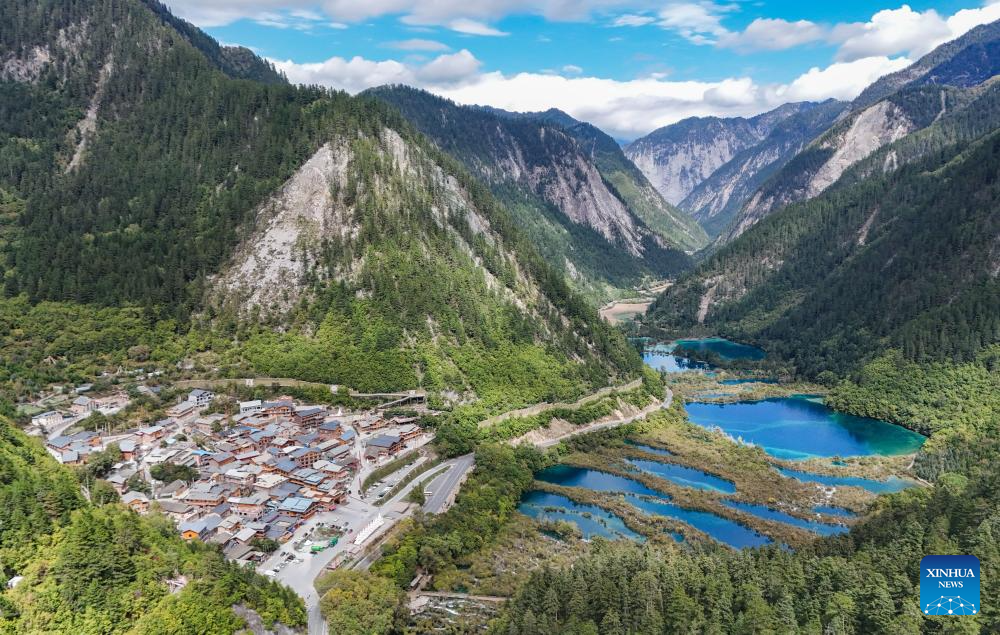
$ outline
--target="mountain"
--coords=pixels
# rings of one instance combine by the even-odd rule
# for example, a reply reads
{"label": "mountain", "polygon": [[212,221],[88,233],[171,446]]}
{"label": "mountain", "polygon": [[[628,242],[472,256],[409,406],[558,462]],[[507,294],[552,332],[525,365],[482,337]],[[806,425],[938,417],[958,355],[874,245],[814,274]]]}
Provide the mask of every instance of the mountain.
{"label": "mountain", "polygon": [[[200,31],[173,18],[159,4],[134,0],[91,0],[65,4],[10,0],[0,30],[0,56],[5,80],[0,85],[0,188],[4,223],[0,227],[0,264],[7,303],[78,305],[90,313],[139,307],[166,360],[206,347],[233,370],[304,378],[372,390],[426,388],[491,408],[570,395],[638,372],[641,362],[622,337],[601,322],[591,306],[566,286],[564,275],[547,266],[510,212],[474,178],[381,102],[325,90],[287,85],[262,60],[216,45]],[[658,271],[683,266],[687,260],[626,213],[614,227],[632,258],[656,253]],[[37,348],[47,345],[47,326],[24,320],[16,333]],[[593,175],[594,204],[621,205]],[[105,351],[96,341],[86,355]]]}
{"label": "mountain", "polygon": [[[514,116],[491,109],[460,106],[421,90],[399,86],[373,89],[365,93],[397,108],[413,125],[490,186],[523,225],[547,260],[598,298],[612,288],[630,288],[645,277],[671,277],[689,265],[681,247],[692,249],[704,244],[705,237],[691,221],[662,201],[644,180],[638,181],[636,172],[628,170],[627,160],[617,156],[611,139],[590,126],[584,143],[566,127],[572,119],[551,112],[544,117]],[[670,231],[655,232],[643,217]]]}
{"label": "mountain", "polygon": [[752,118],[691,118],[659,129],[629,144],[624,151],[668,199],[690,214],[714,237],[727,225],[757,187],[841,115],[846,105],[830,100],[820,104],[808,102],[786,104]]}
{"label": "mountain", "polygon": [[918,84],[929,84],[968,87],[979,84],[1000,72],[1000,21],[976,27],[957,39],[944,43],[908,67],[880,78],[864,90],[852,103],[853,109],[861,109],[874,104],[905,87]]}
{"label": "mountain", "polygon": [[667,201],[678,205],[700,183],[739,152],[759,142],[769,132],[744,118],[699,117],[686,119],[679,122],[656,130],[651,133],[628,144],[625,149],[626,156],[645,174]]}
{"label": "mountain", "polygon": [[723,241],[730,240],[770,213],[790,203],[813,197],[835,183],[848,168],[880,148],[927,126],[938,118],[961,106],[962,97],[957,97],[959,103],[949,102],[953,97],[988,80],[1000,69],[1000,25],[994,23],[975,28],[958,39],[942,45],[907,68],[880,79],[867,89],[852,103],[848,112],[759,188],[748,200],[719,238]]}
{"label": "mountain", "polygon": [[914,362],[972,361],[1000,339],[1000,252],[997,247],[1000,219],[995,212],[1000,196],[1000,86],[993,82],[967,90],[917,86],[917,92],[902,91],[916,103],[945,101],[962,105],[927,127],[887,145],[847,169],[837,185],[806,201],[787,205],[756,224],[707,259],[699,269],[664,293],[650,309],[651,318],[666,328],[687,329],[699,326],[763,344],[780,358],[791,361],[796,371],[813,378],[828,370],[842,376],[893,348]]}
{"label": "mountain", "polygon": [[[706,244],[708,238],[700,225],[687,214],[667,202],[645,176],[625,154],[619,142],[592,124],[579,121],[556,108],[540,113],[505,113],[509,116],[518,115],[557,125],[573,136],[595,164],[605,180],[609,181],[617,193],[636,215],[662,236],[688,250],[698,249]],[[502,113],[507,111],[493,110]]]}
{"label": "mountain", "polygon": [[762,140],[738,153],[695,186],[679,204],[680,208],[689,211],[711,236],[716,236],[726,228],[745,203],[770,176],[785,165],[816,137],[830,127],[846,110],[847,104],[833,100],[815,104],[801,104],[797,111],[776,123]]}

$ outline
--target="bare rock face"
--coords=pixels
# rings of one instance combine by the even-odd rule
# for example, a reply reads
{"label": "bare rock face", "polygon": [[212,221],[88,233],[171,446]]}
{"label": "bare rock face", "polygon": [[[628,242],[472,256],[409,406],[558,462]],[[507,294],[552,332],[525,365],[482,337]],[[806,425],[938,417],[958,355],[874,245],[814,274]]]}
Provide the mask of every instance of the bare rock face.
{"label": "bare rock face", "polygon": [[683,201],[694,188],[741,151],[759,142],[767,132],[744,118],[721,119],[717,118],[694,118],[657,130],[625,147],[626,156],[641,170],[667,201],[675,205]]}
{"label": "bare rock face", "polygon": [[234,297],[244,306],[254,306],[276,312],[287,311],[298,298],[304,286],[304,275],[314,263],[324,236],[346,237],[356,230],[352,223],[350,210],[336,200],[333,192],[346,184],[347,166],[351,156],[346,144],[336,147],[329,143],[321,147],[258,211],[256,229],[252,237],[239,248],[230,267],[218,282],[217,288]]}
{"label": "bare rock face", "polygon": [[[357,205],[363,191],[372,192],[387,205],[398,209],[408,204],[399,193],[419,183],[425,185],[431,223],[450,236],[455,248],[479,266],[487,287],[523,312],[531,312],[541,293],[520,268],[515,255],[505,247],[487,218],[477,209],[459,182],[428,157],[422,149],[411,145],[394,130],[385,128],[377,138],[339,139],[323,145],[258,209],[252,232],[239,245],[229,263],[211,282],[206,302],[215,308],[234,307],[239,314],[281,319],[307,295],[311,282],[343,281],[357,284],[365,266],[365,249],[357,245],[367,211]],[[472,235],[494,248],[514,272],[514,279],[501,282],[484,265],[454,221],[459,218],[466,223]],[[352,142],[363,144],[366,160],[380,162],[379,174],[365,178]],[[430,228],[413,226],[413,239],[420,241],[420,233]],[[351,256],[332,260],[324,257],[332,251]]]}
{"label": "bare rock face", "polygon": [[595,166],[579,153],[566,157],[554,166],[538,166],[528,172],[523,165],[520,169],[527,171],[527,179],[535,190],[541,192],[546,201],[556,206],[574,222],[587,225],[594,229],[610,242],[621,242],[631,254],[639,257],[642,253],[641,236],[636,226],[635,219],[619,198],[610,192]]}
{"label": "bare rock face", "polygon": [[908,135],[919,127],[892,101],[886,100],[851,114],[818,139],[804,151],[824,159],[815,164],[781,174],[779,181],[754,193],[730,227],[719,239],[726,241],[734,239],[773,211],[789,204],[814,198],[832,185],[850,168],[882,148]]}
{"label": "bare rock face", "polygon": [[833,155],[815,174],[809,182],[805,195],[809,198],[815,197],[839,179],[846,169],[865,158],[878,149],[905,136],[914,130],[915,126],[900,108],[890,101],[883,101],[859,113],[846,131],[832,138],[823,140],[819,147],[834,149]]}

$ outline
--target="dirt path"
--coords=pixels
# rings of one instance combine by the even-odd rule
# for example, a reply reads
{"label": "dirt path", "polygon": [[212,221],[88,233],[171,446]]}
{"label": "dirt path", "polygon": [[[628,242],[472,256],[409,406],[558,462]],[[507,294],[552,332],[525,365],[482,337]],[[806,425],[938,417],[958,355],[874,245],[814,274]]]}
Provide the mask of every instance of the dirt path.
{"label": "dirt path", "polygon": [[[643,418],[660,409],[668,409],[672,406],[673,392],[667,387],[663,402],[652,404],[637,413],[621,418],[609,421],[600,422],[578,427],[550,438],[538,438],[530,440],[536,447],[543,448],[550,447],[566,439],[580,435],[621,426]],[[526,435],[510,442],[516,444],[527,439],[531,432]]]}
{"label": "dirt path", "polygon": [[605,387],[572,403],[561,402],[557,403],[544,403],[506,412],[489,418],[482,421],[478,424],[480,428],[486,428],[511,418],[533,416],[554,409],[577,409],[586,404],[604,397],[614,392],[631,390],[641,386],[642,380],[637,379],[623,385]]}

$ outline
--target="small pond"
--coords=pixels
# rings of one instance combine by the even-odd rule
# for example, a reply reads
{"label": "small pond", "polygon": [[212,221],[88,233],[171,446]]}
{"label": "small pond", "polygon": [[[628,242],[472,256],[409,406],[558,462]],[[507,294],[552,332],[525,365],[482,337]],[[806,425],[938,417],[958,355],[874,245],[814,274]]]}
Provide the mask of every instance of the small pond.
{"label": "small pond", "polygon": [[563,521],[570,522],[578,528],[586,540],[599,535],[608,539],[625,538],[641,542],[644,537],[630,530],[619,517],[598,506],[581,504],[561,495],[533,490],[525,494],[518,507],[518,511],[536,520],[543,521]]}

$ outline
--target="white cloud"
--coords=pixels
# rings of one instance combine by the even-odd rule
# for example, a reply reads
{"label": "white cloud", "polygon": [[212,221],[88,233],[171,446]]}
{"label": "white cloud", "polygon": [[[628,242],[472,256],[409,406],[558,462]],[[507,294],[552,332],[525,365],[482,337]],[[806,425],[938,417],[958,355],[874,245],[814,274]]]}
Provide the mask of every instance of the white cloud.
{"label": "white cloud", "polygon": [[242,18],[255,19],[265,18],[269,12],[272,16],[283,11],[305,11],[313,14],[317,3],[313,0],[165,0],[165,4],[177,15],[202,27],[224,26]]}
{"label": "white cloud", "polygon": [[451,47],[443,43],[434,40],[415,38],[406,40],[389,42],[385,44],[390,48],[409,51],[442,51],[447,50]]}
{"label": "white cloud", "polygon": [[808,43],[823,40],[826,36],[826,30],[818,24],[805,20],[801,20],[792,22],[781,19],[758,18],[753,21],[741,32],[729,32],[720,37],[718,41],[718,46],[743,50],[784,50]]}
{"label": "white cloud", "polygon": [[658,24],[664,28],[675,31],[693,43],[700,45],[714,43],[716,38],[724,37],[729,33],[721,24],[722,14],[736,10],[735,5],[721,5],[707,1],[705,2],[685,2],[668,5],[660,11]]}
{"label": "white cloud", "polygon": [[960,10],[946,19],[933,9],[919,12],[904,4],[900,8],[883,10],[875,13],[867,23],[841,23],[833,28],[832,40],[840,45],[835,58],[839,61],[851,61],[867,57],[880,56],[905,55],[915,60],[945,42],[957,38],[976,26],[1000,19],[1000,3],[994,3],[975,9]]}
{"label": "white cloud", "polygon": [[577,65],[570,64],[562,66],[562,71],[565,73],[577,75],[581,74],[583,72],[583,68]]}
{"label": "white cloud", "polygon": [[466,80],[478,73],[481,63],[468,50],[464,49],[456,53],[439,56],[416,71],[416,77],[420,82],[438,86],[455,84]]}
{"label": "white cloud", "polygon": [[863,58],[849,62],[835,63],[823,69],[814,67],[794,80],[786,87],[782,87],[777,94],[785,101],[806,101],[833,98],[845,100],[853,99],[866,87],[882,76],[902,69],[911,64],[911,60],[904,57],[892,58],[884,57]]}
{"label": "white cloud", "polygon": [[290,60],[271,60],[279,70],[285,73],[291,81],[302,84],[327,86],[355,93],[372,86],[397,83],[417,84],[413,68],[395,60],[375,61],[356,56],[348,60],[341,57],[334,57],[319,63],[296,63]]}
{"label": "white cloud", "polygon": [[393,60],[375,61],[357,57],[351,59],[335,58],[317,64],[298,64],[288,61],[274,61],[294,82],[322,84],[355,93],[370,87],[391,83],[401,83],[421,87],[464,104],[481,104],[517,111],[536,111],[559,108],[579,119],[591,122],[617,137],[632,138],[690,116],[743,116],[754,115],[791,101],[853,98],[872,81],[909,63],[905,58],[876,57],[812,69],[787,84],[758,84],[748,77],[734,77],[714,82],[692,81],[670,81],[662,73],[628,81],[582,76],[569,76],[566,68],[559,74],[541,72],[506,75],[499,72],[480,72],[481,64],[468,50],[442,55],[424,65]]}
{"label": "white cloud", "polygon": [[497,29],[478,21],[464,18],[451,20],[447,25],[450,29],[460,33],[482,36],[506,36],[510,34]]}
{"label": "white cloud", "polygon": [[428,63],[421,65],[393,60],[376,61],[356,56],[350,59],[335,57],[319,63],[296,63],[290,60],[270,60],[295,83],[323,85],[356,93],[371,87],[387,84],[401,84],[446,89],[475,78],[482,63],[467,50],[463,49],[457,53],[440,55]]}
{"label": "white cloud", "polygon": [[647,25],[657,21],[655,17],[645,15],[624,14],[612,21],[611,26],[616,27],[635,27]]}

